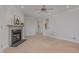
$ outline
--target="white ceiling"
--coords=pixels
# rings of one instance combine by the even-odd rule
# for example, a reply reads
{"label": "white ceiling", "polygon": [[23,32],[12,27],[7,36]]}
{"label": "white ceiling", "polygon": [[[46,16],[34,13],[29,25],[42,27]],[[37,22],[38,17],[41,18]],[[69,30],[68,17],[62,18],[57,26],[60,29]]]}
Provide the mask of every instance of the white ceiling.
{"label": "white ceiling", "polygon": [[76,8],[79,8],[79,5],[69,5],[69,8],[65,8],[68,6],[66,5],[46,5],[47,8],[53,8],[53,10],[48,10],[48,13],[40,13],[39,14],[39,10],[36,9],[39,9],[43,6],[41,5],[24,5],[23,7],[25,8],[21,8],[23,6],[19,6],[24,13],[26,14],[24,15],[27,15],[37,17],[42,17],[46,16],[47,17],[49,12],[49,14],[54,15],[59,14],[68,10]]}

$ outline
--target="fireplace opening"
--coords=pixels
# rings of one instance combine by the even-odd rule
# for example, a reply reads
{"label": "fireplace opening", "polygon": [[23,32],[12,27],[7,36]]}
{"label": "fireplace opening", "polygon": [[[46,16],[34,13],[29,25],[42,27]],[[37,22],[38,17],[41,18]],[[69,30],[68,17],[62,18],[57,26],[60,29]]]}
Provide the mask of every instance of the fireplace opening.
{"label": "fireplace opening", "polygon": [[11,39],[12,43],[12,45],[10,46],[12,46],[18,42],[21,41],[22,37],[22,33],[21,35],[22,30],[18,30],[16,29],[11,31],[12,35],[11,33],[12,37],[12,41]]}

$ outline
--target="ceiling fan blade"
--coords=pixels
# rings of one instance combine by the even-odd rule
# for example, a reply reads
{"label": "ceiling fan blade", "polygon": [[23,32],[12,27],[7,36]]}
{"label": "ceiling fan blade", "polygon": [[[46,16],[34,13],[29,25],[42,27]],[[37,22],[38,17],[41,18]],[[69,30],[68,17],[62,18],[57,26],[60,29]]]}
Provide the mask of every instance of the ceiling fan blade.
{"label": "ceiling fan blade", "polygon": [[44,11],[47,13],[48,13],[48,11]]}
{"label": "ceiling fan blade", "polygon": [[37,11],[38,14],[42,13],[42,11]]}
{"label": "ceiling fan blade", "polygon": [[45,14],[46,13],[47,15],[48,11],[40,11],[36,13],[41,14]]}
{"label": "ceiling fan blade", "polygon": [[42,8],[46,8],[46,5],[42,5]]}
{"label": "ceiling fan blade", "polygon": [[36,10],[42,10],[40,9],[33,9]]}
{"label": "ceiling fan blade", "polygon": [[49,8],[46,10],[55,10],[53,8]]}

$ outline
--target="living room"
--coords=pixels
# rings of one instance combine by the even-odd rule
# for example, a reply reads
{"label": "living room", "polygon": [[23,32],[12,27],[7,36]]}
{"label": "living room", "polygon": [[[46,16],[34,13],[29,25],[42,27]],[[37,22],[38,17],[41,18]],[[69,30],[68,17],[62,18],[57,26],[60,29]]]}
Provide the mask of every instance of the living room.
{"label": "living room", "polygon": [[9,52],[7,53],[12,52],[52,52],[50,53],[55,52],[79,52],[79,48],[77,47],[79,47],[78,43],[79,45],[79,39],[78,41],[79,37],[78,33],[79,31],[79,26],[78,28],[79,22],[78,24],[79,20],[78,21],[79,17],[79,11],[78,13],[79,9],[79,5],[8,5],[10,6],[6,5],[5,6],[1,5],[0,8],[0,37],[1,41],[0,39],[0,52]]}

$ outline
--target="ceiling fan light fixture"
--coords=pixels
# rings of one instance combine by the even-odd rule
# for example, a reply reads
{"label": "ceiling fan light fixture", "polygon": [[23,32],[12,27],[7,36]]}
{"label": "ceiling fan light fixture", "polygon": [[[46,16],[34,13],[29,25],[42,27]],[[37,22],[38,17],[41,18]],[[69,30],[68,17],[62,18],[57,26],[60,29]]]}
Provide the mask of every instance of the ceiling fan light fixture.
{"label": "ceiling fan light fixture", "polygon": [[44,14],[50,13],[48,12],[51,10],[53,10],[53,8],[47,8],[46,5],[41,5],[43,6],[39,9],[36,10],[39,10],[39,13]]}
{"label": "ceiling fan light fixture", "polygon": [[46,8],[42,8],[41,11],[46,11],[47,9]]}

